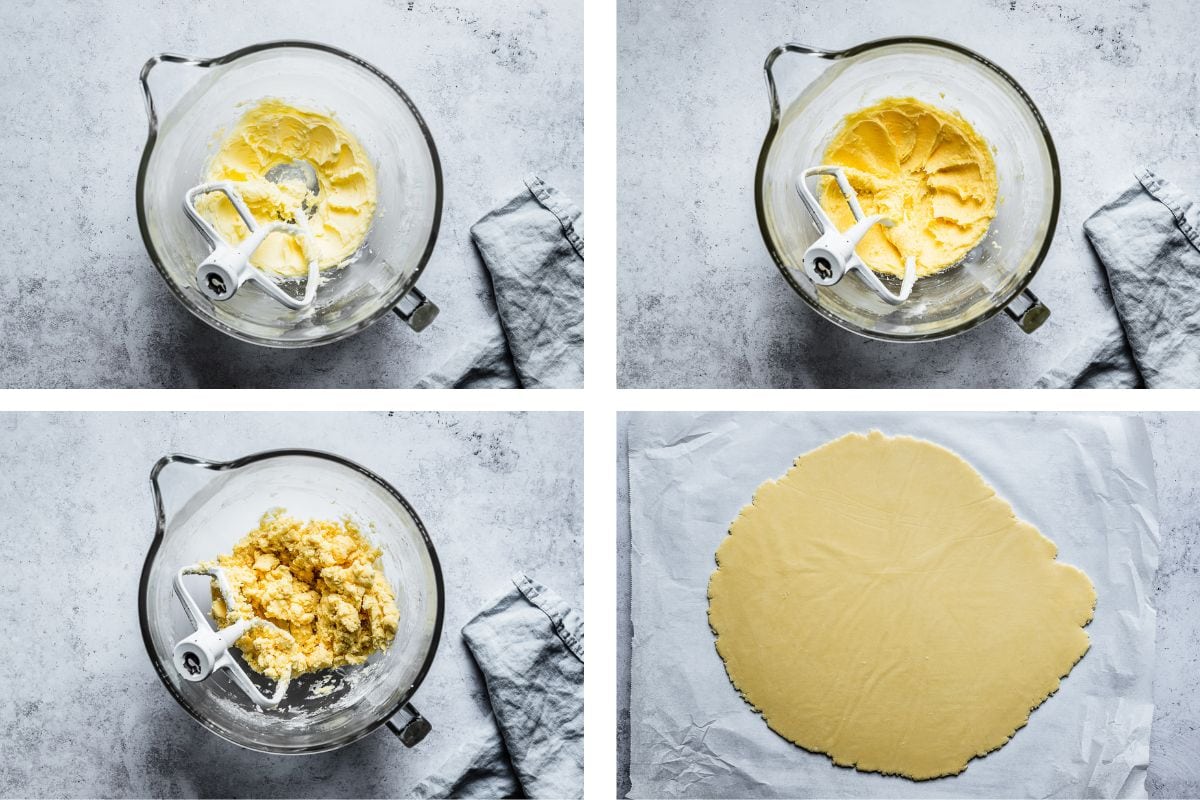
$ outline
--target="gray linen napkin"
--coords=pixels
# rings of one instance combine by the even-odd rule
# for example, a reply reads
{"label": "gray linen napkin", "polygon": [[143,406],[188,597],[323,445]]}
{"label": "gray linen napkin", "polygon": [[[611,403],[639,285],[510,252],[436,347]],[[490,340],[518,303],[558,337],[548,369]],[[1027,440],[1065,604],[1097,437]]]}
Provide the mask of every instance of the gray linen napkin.
{"label": "gray linen napkin", "polygon": [[458,750],[439,770],[416,787],[411,794],[417,798],[525,796],[531,798],[575,798],[583,795],[583,664],[584,642],[582,617],[555,593],[522,574],[513,577],[514,588],[463,627],[464,640],[483,674],[495,722]]}
{"label": "gray linen napkin", "polygon": [[581,213],[577,206],[535,175],[525,177],[523,190],[478,221],[470,231],[491,278],[499,318],[496,328],[459,349],[447,362],[418,382],[417,388],[581,388],[583,384],[583,240],[578,230]]}
{"label": "gray linen napkin", "polygon": [[1114,304],[1113,312],[1071,354],[1036,382],[1037,388],[1200,388],[1200,295],[1193,289],[1200,281],[1200,207],[1172,185],[1144,166],[1136,172],[1137,182],[1097,211],[1084,224],[1084,230],[1106,270]]}

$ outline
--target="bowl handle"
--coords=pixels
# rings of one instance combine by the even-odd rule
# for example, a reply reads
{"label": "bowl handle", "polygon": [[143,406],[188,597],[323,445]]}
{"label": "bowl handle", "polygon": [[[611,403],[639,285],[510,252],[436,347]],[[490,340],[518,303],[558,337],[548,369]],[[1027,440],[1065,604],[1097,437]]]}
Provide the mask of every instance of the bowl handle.
{"label": "bowl handle", "polygon": [[413,331],[420,332],[429,326],[439,314],[439,308],[418,289],[414,285],[404,297],[413,297],[415,304],[412,308],[406,311],[402,309],[399,303],[392,310],[409,325]]}
{"label": "bowl handle", "polygon": [[200,58],[171,53],[161,53],[151,57],[143,66],[140,73],[139,79],[143,94],[151,137],[157,134],[158,120],[155,102],[149,83],[149,76],[154,67],[163,62],[207,68],[214,63],[216,59]]}
{"label": "bowl handle", "polygon": [[[165,530],[168,513],[168,505],[172,513],[182,504],[169,502],[163,498],[168,494],[173,498],[177,498],[181,490],[177,487],[165,492],[161,475],[164,469],[170,465],[177,464],[200,467],[206,470],[220,469],[224,467],[224,463],[211,461],[183,454],[176,453],[167,455],[159,459],[152,468],[150,475],[150,479],[156,522],[157,535],[161,536]],[[190,492],[184,496],[190,496]]]}
{"label": "bowl handle", "polygon": [[768,54],[764,66],[764,70],[768,87],[771,115],[771,123],[774,128],[780,121],[781,111],[775,75],[773,69],[775,63],[782,54],[789,52],[812,56],[825,60],[835,60],[844,56],[844,51],[831,51],[796,43],[787,43],[777,47]]}
{"label": "bowl handle", "polygon": [[[410,748],[421,742],[432,729],[431,725],[417,710],[411,703],[406,703],[396,715],[389,719],[386,724],[392,732],[398,736],[404,746]],[[408,718],[401,723],[395,719],[402,716]]]}
{"label": "bowl handle", "polygon": [[1040,327],[1050,316],[1050,309],[1042,303],[1032,291],[1026,289],[1011,303],[1005,307],[1005,311],[1012,320],[1027,334],[1032,333]]}

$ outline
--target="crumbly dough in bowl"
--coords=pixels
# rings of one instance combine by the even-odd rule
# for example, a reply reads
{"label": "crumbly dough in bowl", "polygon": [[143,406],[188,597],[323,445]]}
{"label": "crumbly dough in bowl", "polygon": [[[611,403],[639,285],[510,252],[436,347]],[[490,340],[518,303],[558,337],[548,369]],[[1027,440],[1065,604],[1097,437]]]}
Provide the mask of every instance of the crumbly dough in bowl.
{"label": "crumbly dough in bowl", "polygon": [[[855,250],[872,271],[903,277],[907,257],[914,256],[918,278],[933,275],[958,263],[983,239],[996,213],[998,179],[990,146],[962,115],[916,99],[892,97],[847,115],[825,150],[824,164],[843,167],[851,186],[855,189],[865,214],[882,214],[896,223],[893,227],[873,226]],[[820,204],[841,231],[849,229],[855,221],[845,197],[832,178],[824,178]]]}
{"label": "crumbly dough in bowl", "polygon": [[400,620],[393,591],[377,562],[382,553],[368,542],[354,521],[300,521],[275,508],[263,515],[258,526],[213,563],[223,568],[236,598],[236,608],[228,609],[214,585],[212,614],[219,627],[225,628],[239,618],[260,617],[291,633],[295,644],[266,627],[253,628],[236,642],[248,666],[272,679],[279,679],[289,664],[295,675],[365,662],[370,655],[391,645]]}
{"label": "crumbly dough in bowl", "polygon": [[1056,560],[1056,546],[1031,525],[1022,521],[969,464],[950,451],[924,440],[873,433],[847,435],[799,458],[784,477],[761,484],[716,552],[718,566],[709,584],[709,620],[730,680],[773,730],[803,748],[828,755],[836,765],[922,780],[957,774],[972,760],[1004,745],[1090,648],[1084,626],[1091,620],[1097,598],[1090,580],[1081,570]]}
{"label": "crumbly dough in bowl", "polygon": [[[264,99],[247,110],[223,139],[208,164],[205,181],[233,181],[257,222],[292,221],[305,213],[320,269],[326,270],[340,266],[358,251],[370,229],[377,203],[376,171],[358,139],[332,115],[299,107],[278,99]],[[308,275],[308,261],[301,238],[280,232],[269,235],[250,260],[255,266],[283,277],[302,277]],[[228,242],[242,242],[250,233],[230,201],[221,193],[211,193],[197,198],[197,209]],[[314,197],[301,180],[273,182],[265,177],[272,167],[297,161],[306,162],[314,168],[320,189]],[[310,217],[304,211],[310,207],[316,210]]]}

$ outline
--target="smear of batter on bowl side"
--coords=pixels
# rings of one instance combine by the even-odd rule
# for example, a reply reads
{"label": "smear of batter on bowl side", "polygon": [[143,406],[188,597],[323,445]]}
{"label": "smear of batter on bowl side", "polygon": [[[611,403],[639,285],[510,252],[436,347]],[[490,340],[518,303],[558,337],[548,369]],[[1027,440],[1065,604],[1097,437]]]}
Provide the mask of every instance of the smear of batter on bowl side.
{"label": "smear of batter on bowl side", "polygon": [[257,672],[278,680],[290,663],[293,676],[325,669],[364,663],[371,654],[389,647],[397,630],[399,615],[392,588],[377,563],[382,551],[370,544],[353,521],[302,521],[287,515],[282,509],[273,509],[262,516],[259,525],[234,546],[232,553],[221,555],[213,563],[223,568],[235,596],[235,608],[227,608],[213,581],[212,617],[222,629],[241,618],[260,617],[291,633],[296,645],[269,628],[254,627],[236,642],[247,664]]}
{"label": "smear of batter on bowl side", "polygon": [[970,761],[1004,745],[1090,648],[1087,626],[1097,603],[1094,588],[1083,571],[1056,560],[1057,547],[1033,526],[1018,519],[1011,508],[964,459],[928,441],[873,433],[847,435],[798,458],[784,477],[763,483],[731,526],[716,555],[718,566],[709,583],[709,621],[731,682],[774,731],[807,750],[829,755],[835,765],[923,780],[961,773]]}
{"label": "smear of batter on bowl side", "polygon": [[[881,214],[895,222],[894,227],[873,226],[856,248],[858,255],[875,272],[903,277],[907,256],[915,256],[917,277],[927,277],[957,264],[984,237],[996,213],[998,181],[990,146],[968,121],[960,115],[913,98],[890,97],[846,116],[825,151],[824,164],[843,167],[866,215]],[[840,230],[848,230],[855,221],[845,197],[832,178],[824,178],[821,205]]]}

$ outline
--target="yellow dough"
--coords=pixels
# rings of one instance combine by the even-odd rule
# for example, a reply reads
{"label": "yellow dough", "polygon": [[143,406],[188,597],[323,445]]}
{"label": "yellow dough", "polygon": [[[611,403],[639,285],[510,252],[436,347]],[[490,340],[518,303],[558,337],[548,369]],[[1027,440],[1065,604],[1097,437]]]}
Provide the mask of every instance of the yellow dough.
{"label": "yellow dough", "polygon": [[[205,181],[234,181],[256,222],[265,223],[277,220],[292,222],[310,206],[316,211],[307,219],[321,270],[339,266],[358,251],[371,225],[377,201],[376,172],[358,140],[331,115],[296,107],[277,99],[264,99],[247,111],[220,145],[208,164]],[[308,275],[308,261],[300,238],[278,231],[268,236],[252,258],[253,265],[284,277],[300,277]],[[231,202],[223,194],[211,193],[197,199],[197,209],[228,242],[241,242],[249,232]],[[272,167],[297,161],[308,162],[316,172],[320,191],[313,197],[301,181],[270,182],[265,176]]]}
{"label": "yellow dough", "polygon": [[[882,214],[896,223],[894,227],[873,226],[855,250],[873,271],[903,277],[907,256],[915,257],[918,277],[930,276],[959,262],[984,237],[996,212],[998,185],[994,161],[988,144],[962,116],[912,98],[889,98],[847,116],[825,151],[824,164],[842,166],[867,215]],[[847,230],[855,221],[845,197],[832,178],[825,178],[820,203],[840,230]]]}
{"label": "yellow dough", "polygon": [[227,609],[214,584],[211,615],[222,629],[240,618],[259,616],[290,632],[296,643],[265,627],[253,628],[236,642],[250,668],[277,680],[290,663],[294,675],[364,662],[371,654],[389,646],[397,630],[399,615],[391,586],[376,563],[381,552],[369,543],[352,521],[300,521],[275,508],[263,516],[258,527],[236,544],[231,554],[221,555],[215,563],[223,567],[236,598],[234,609]]}
{"label": "yellow dough", "polygon": [[718,565],[709,585],[709,620],[730,680],[773,730],[807,750],[829,755],[836,765],[924,780],[961,773],[970,761],[1004,745],[1090,648],[1084,627],[1092,618],[1097,596],[1084,572],[1056,560],[1056,546],[1031,525],[1022,521],[971,466],[950,451],[925,441],[874,433],[847,435],[799,458],[783,478],[763,483],[732,525],[716,554]]}

